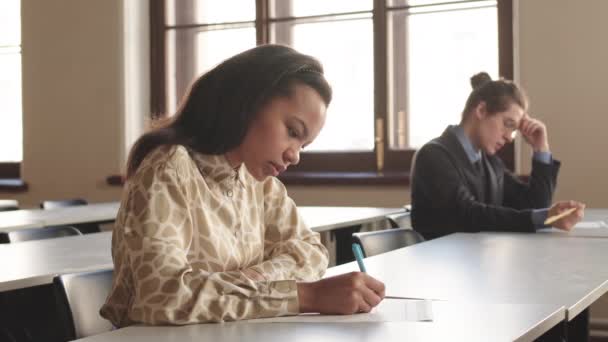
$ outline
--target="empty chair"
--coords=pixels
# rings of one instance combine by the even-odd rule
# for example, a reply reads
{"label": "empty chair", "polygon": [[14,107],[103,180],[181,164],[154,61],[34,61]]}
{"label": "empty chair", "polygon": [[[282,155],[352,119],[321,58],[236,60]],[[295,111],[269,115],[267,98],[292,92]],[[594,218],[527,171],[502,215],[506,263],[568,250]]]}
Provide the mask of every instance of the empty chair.
{"label": "empty chair", "polygon": [[396,249],[405,247],[424,241],[424,238],[417,232],[411,229],[402,228],[377,231],[356,233],[352,234],[352,242],[360,244],[364,254],[367,257],[387,252]]}
{"label": "empty chair", "polygon": [[85,200],[80,198],[74,198],[76,199],[58,200],[46,200],[41,203],[40,206],[41,209],[54,209],[73,206],[83,205],[87,205],[89,203]]}
{"label": "empty chair", "polygon": [[0,243],[14,243],[34,240],[38,240],[78,235],[83,235],[80,231],[74,227],[70,226],[50,226],[48,227],[34,228],[22,229],[0,233]]}
{"label": "empty chair", "polygon": [[111,289],[113,271],[111,268],[98,271],[59,275],[53,279],[53,284],[57,300],[57,308],[59,315],[59,319],[62,323],[60,329],[64,331],[65,339],[72,340],[105,332],[110,331],[112,327],[111,323],[100,316],[99,311]]}
{"label": "empty chair", "polygon": [[0,199],[0,212],[3,211],[8,211],[17,210],[19,209],[19,205],[17,200],[7,199]]}
{"label": "empty chair", "polygon": [[[41,203],[40,206],[41,209],[50,210],[68,207],[86,205],[89,203],[85,200],[80,198],[73,198],[75,199],[57,200],[46,200]],[[98,223],[80,223],[72,225],[84,234],[95,233],[102,231],[101,230]]]}

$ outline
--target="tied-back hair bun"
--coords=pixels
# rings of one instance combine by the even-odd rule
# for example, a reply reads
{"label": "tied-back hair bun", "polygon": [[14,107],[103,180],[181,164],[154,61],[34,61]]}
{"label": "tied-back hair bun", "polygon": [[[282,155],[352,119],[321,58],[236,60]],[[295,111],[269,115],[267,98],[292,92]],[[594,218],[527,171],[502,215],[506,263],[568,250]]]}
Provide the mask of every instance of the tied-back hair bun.
{"label": "tied-back hair bun", "polygon": [[479,88],[483,86],[485,84],[492,81],[491,77],[490,76],[487,72],[480,72],[471,77],[470,81],[471,85],[474,90]]}

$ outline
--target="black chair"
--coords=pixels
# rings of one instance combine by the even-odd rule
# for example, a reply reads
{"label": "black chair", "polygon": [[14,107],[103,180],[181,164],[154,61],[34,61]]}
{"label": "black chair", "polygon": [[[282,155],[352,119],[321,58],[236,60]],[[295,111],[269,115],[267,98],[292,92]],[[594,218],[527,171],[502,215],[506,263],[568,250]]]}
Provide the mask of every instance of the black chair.
{"label": "black chair", "polygon": [[17,200],[7,199],[0,199],[0,212],[5,211],[19,210],[19,204]]}
{"label": "black chair", "polygon": [[70,226],[48,226],[50,227],[32,228],[22,229],[0,233],[0,243],[15,243],[27,241],[55,238],[79,235],[83,235],[80,231],[74,227]]}
{"label": "black chair", "polygon": [[[86,200],[79,198],[74,199],[60,200],[49,200],[43,201],[40,205],[40,209],[50,210],[62,208],[75,206],[88,205],[88,202]],[[98,223],[91,222],[93,223],[83,223],[73,224],[73,226],[80,230],[83,234],[96,233],[100,232],[101,230]]]}
{"label": "black chair", "polygon": [[105,269],[98,271],[59,275],[53,279],[53,285],[57,301],[57,308],[59,315],[59,320],[62,322],[60,328],[62,330],[66,340],[72,340],[110,331],[112,327],[111,323],[100,316],[99,311],[111,289],[112,283],[113,269]]}
{"label": "black chair", "polygon": [[352,242],[361,245],[365,257],[367,257],[383,253],[400,248],[406,247],[424,241],[424,238],[417,232],[411,229],[403,228],[398,228],[396,229],[391,229],[378,231],[355,233],[352,236]]}

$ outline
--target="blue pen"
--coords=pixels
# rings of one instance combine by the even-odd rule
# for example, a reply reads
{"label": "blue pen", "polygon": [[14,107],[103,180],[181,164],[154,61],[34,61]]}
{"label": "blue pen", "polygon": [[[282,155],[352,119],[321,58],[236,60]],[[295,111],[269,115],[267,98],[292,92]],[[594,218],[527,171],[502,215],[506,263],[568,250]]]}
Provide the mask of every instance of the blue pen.
{"label": "blue pen", "polygon": [[366,272],[366,270],[365,266],[363,262],[363,253],[360,245],[356,243],[352,243],[352,250],[357,262],[361,272]]}

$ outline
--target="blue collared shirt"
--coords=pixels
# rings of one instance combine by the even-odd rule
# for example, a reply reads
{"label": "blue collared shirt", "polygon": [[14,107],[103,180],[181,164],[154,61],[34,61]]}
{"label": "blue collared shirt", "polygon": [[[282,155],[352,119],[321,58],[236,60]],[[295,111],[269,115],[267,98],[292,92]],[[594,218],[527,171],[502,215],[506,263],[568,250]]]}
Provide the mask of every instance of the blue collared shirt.
{"label": "blue collared shirt", "polygon": [[[475,148],[468,137],[465,135],[464,128],[460,125],[450,127],[453,133],[454,133],[461,144],[470,162],[473,164],[480,160],[482,156],[481,154],[481,150]],[[548,215],[548,207],[543,209],[536,209],[532,210],[532,219],[534,226],[538,229],[545,228],[544,222]],[[533,152],[533,160],[545,164],[551,164],[552,160],[552,156],[551,152]]]}

